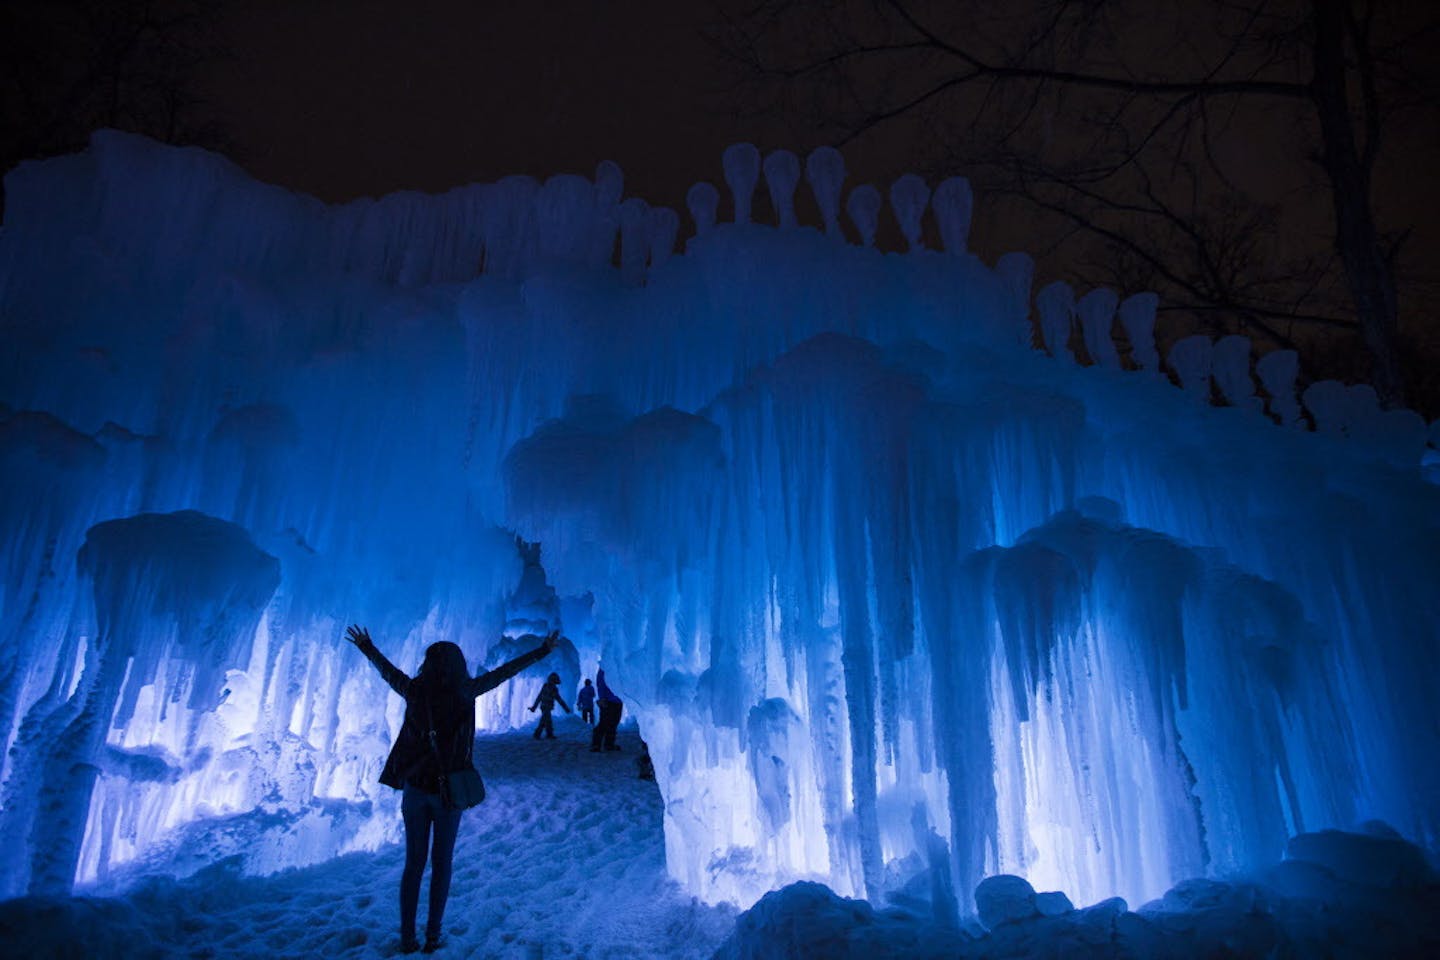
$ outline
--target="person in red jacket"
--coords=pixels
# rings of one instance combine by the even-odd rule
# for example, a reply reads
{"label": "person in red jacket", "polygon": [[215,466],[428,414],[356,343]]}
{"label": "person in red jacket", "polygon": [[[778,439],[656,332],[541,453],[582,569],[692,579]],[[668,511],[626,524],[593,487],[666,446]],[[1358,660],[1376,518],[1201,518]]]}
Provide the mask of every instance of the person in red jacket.
{"label": "person in red jacket", "polygon": [[378,650],[365,627],[350,626],[345,636],[368,658],[389,686],[406,701],[404,720],[378,780],[383,784],[403,791],[402,808],[406,839],[406,856],[400,884],[401,952],[410,954],[422,948],[415,935],[420,886],[429,850],[431,874],[424,952],[431,953],[440,946],[443,919],[453,868],[453,851],[463,810],[446,808],[440,783],[447,774],[474,767],[470,758],[474,740],[474,700],[548,655],[559,642],[559,632],[553,632],[536,648],[491,671],[470,677],[463,652],[453,642],[439,641],[428,646],[420,670],[413,679],[397,668]]}

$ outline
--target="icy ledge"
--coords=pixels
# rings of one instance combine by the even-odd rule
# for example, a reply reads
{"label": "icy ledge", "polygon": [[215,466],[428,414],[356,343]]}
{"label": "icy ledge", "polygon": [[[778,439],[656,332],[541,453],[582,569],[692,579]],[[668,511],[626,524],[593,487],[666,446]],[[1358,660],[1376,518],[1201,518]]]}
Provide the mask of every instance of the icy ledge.
{"label": "icy ledge", "polygon": [[981,923],[960,927],[944,921],[923,897],[892,896],[892,907],[877,911],[868,902],[839,897],[823,884],[799,882],[767,895],[738,919],[735,931],[713,960],[955,960],[959,958],[1143,958],[1173,960],[1209,958],[1334,957],[1432,958],[1440,955],[1440,876],[1421,851],[1383,824],[1371,822],[1354,833],[1330,830],[1292,837],[1282,861],[1256,875],[1231,881],[1196,879],[1182,881],[1163,896],[1131,912],[1123,899],[1113,898],[1076,911],[1062,893],[1036,893],[1022,877],[987,877],[974,892]]}

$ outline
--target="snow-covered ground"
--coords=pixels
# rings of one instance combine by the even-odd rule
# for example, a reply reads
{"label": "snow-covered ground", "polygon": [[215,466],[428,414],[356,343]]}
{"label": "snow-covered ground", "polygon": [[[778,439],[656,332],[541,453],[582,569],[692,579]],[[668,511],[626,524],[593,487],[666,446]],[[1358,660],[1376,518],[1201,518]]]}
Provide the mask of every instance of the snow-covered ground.
{"label": "snow-covered ground", "polygon": [[[443,955],[455,958],[709,958],[733,928],[735,911],[703,905],[681,891],[665,874],[661,798],[654,782],[637,778],[638,741],[633,726],[622,727],[619,753],[590,753],[587,727],[573,717],[557,717],[557,741],[536,741],[527,733],[482,737],[476,743],[476,761],[486,778],[489,795],[484,805],[465,814],[458,840]],[[395,845],[268,877],[244,877],[221,864],[182,881],[152,878],[118,898],[77,898],[66,901],[15,900],[0,905],[0,957],[374,958],[398,954],[398,886],[404,850]],[[420,919],[423,930],[427,888],[422,888]]]}
{"label": "snow-covered ground", "polygon": [[[526,732],[480,737],[475,754],[491,795],[462,821],[442,956],[453,958],[627,960],[941,960],[1057,958],[1357,958],[1440,957],[1440,884],[1422,852],[1375,824],[1356,834],[1328,831],[1292,839],[1288,859],[1258,877],[1235,882],[1188,880],[1155,902],[1129,910],[1119,898],[1077,910],[1059,893],[1036,895],[1018,878],[991,878],[975,898],[989,932],[970,919],[960,929],[936,921],[923,874],[880,907],[839,897],[820,884],[801,883],[769,895],[737,920],[735,909],[706,906],[683,892],[665,873],[661,796],[655,783],[637,778],[638,738],[633,725],[622,727],[619,753],[590,753],[587,727],[572,717],[560,717],[555,741],[536,741]],[[146,877],[120,896],[13,900],[0,903],[0,958],[378,958],[398,955],[398,883],[404,851],[393,846],[267,877],[241,877],[236,856],[185,879]]]}

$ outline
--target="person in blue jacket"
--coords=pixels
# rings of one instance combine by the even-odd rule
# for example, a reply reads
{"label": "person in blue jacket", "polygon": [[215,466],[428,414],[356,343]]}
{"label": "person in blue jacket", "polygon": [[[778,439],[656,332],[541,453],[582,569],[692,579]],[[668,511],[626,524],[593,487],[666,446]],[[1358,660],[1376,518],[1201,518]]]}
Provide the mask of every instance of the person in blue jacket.
{"label": "person in blue jacket", "polygon": [[593,726],[595,719],[594,711],[595,691],[591,680],[587,678],[576,699],[578,708],[583,721]]}
{"label": "person in blue jacket", "polygon": [[623,700],[613,692],[606,682],[604,669],[600,668],[596,675],[596,686],[598,693],[599,721],[593,730],[591,752],[598,752],[603,749],[617,752],[620,748],[616,743],[616,735],[623,711]]}
{"label": "person in blue jacket", "polygon": [[416,920],[421,882],[429,853],[431,876],[424,952],[432,953],[440,946],[443,918],[453,870],[453,852],[463,810],[448,808],[441,789],[445,775],[473,767],[474,699],[546,657],[560,641],[558,630],[544,639],[540,646],[491,671],[470,677],[462,649],[447,640],[429,645],[420,669],[413,679],[397,668],[378,650],[366,628],[351,625],[345,635],[373,665],[389,686],[406,701],[404,720],[378,780],[383,784],[403,791],[402,808],[407,853],[400,883],[401,952],[410,954],[422,948],[416,937]]}

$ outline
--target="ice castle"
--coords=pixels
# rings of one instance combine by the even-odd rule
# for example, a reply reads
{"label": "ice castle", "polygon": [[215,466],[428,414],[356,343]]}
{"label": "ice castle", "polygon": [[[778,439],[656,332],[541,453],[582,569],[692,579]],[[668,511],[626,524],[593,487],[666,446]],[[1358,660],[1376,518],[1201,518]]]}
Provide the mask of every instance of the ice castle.
{"label": "ice castle", "polygon": [[[567,685],[603,664],[656,758],[670,872],[700,898],[742,904],[798,878],[871,899],[920,878],[964,911],[979,878],[1007,871],[1087,903],[1113,894],[1143,901],[1182,877],[1231,874],[1277,858],[1290,834],[1378,818],[1425,847],[1440,843],[1440,488],[1432,484],[1440,430],[1407,411],[1380,411],[1369,388],[1316,382],[1298,396],[1294,353],[1253,358],[1244,337],[1181,339],[1162,361],[1154,345],[1155,296],[1036,284],[1023,252],[986,264],[966,250],[973,198],[964,179],[847,188],[841,155],[731,148],[722,157],[726,192],[699,182],[681,216],[624,196],[620,169],[473,185],[436,196],[405,193],[333,207],[251,179],[222,157],[101,131],[83,154],[23,165],[9,176],[0,250],[0,729],[4,733],[0,896],[120,883],[137,870],[184,872],[237,853],[258,873],[395,840],[398,801],[375,781],[402,707],[341,637],[348,622],[366,623],[394,661],[413,670],[429,641],[455,639],[474,663],[499,662],[528,631],[560,626]],[[521,723],[524,686],[481,704],[482,729]],[[893,216],[910,250],[883,254],[873,244],[880,216]],[[804,180],[824,229],[797,225],[793,199]],[[763,185],[778,224],[752,223],[752,198]]]}

